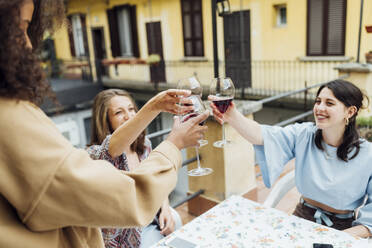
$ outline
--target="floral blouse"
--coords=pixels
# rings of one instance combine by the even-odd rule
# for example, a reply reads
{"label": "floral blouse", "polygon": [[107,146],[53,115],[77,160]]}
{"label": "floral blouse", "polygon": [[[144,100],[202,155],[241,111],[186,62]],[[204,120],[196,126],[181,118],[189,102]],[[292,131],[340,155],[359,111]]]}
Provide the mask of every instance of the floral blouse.
{"label": "floral blouse", "polygon": [[[102,234],[104,242],[106,248],[136,248],[140,247],[141,241],[141,228],[102,228]],[[101,145],[93,145],[87,148],[87,152],[89,153],[91,158],[95,160],[104,160],[108,161],[112,164],[118,169],[127,171],[129,170],[127,158],[125,153],[115,158],[112,158],[108,151],[111,135],[108,135],[102,143]],[[150,140],[146,138],[145,141],[145,150],[143,154],[139,159],[141,161],[147,158],[152,149]]]}

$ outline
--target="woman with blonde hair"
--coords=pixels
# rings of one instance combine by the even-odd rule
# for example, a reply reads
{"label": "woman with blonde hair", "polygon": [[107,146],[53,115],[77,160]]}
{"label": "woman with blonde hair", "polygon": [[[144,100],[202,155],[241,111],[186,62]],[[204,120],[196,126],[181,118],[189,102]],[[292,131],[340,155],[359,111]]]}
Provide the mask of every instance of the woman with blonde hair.
{"label": "woman with blonde hair", "polygon": [[[150,140],[145,137],[145,132],[144,128],[162,111],[167,111],[175,114],[174,109],[156,108],[156,105],[165,106],[157,103],[163,99],[174,97],[175,90],[169,90],[160,93],[148,101],[139,114],[147,113],[145,118],[136,116],[138,109],[133,99],[127,91],[119,89],[108,89],[99,93],[95,98],[92,109],[92,145],[87,150],[93,159],[104,159],[112,163],[117,169],[122,170],[129,171],[139,166],[140,162],[147,158],[152,149]],[[123,246],[127,247],[148,247],[161,239],[175,230],[175,222],[177,222],[177,227],[181,227],[181,219],[175,210],[170,207],[167,198],[163,203],[154,220],[151,224],[142,229],[136,228],[127,229],[123,228],[103,228],[102,232],[106,248],[118,248]],[[130,131],[125,124],[130,120],[137,123]],[[151,109],[158,109],[152,112]]]}

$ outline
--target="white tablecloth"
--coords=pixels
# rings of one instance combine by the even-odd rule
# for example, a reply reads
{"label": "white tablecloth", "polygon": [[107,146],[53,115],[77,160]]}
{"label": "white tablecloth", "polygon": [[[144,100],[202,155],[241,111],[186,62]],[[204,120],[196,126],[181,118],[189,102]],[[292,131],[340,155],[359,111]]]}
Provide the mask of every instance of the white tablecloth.
{"label": "white tablecloth", "polygon": [[359,248],[372,247],[365,239],[357,239],[346,233],[293,216],[272,208],[266,208],[259,204],[239,196],[232,196],[224,201],[162,240],[152,247],[166,248],[165,242],[174,236],[177,236],[197,244],[202,248],[210,247],[233,248],[248,248],[252,247],[277,248],[286,248],[290,247],[299,248],[312,248],[314,243],[327,243],[332,244],[334,248]]}

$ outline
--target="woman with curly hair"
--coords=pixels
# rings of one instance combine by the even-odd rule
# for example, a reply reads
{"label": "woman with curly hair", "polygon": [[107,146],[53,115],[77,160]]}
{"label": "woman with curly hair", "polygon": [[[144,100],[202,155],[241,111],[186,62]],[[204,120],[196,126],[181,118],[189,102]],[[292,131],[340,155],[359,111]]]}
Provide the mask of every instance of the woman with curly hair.
{"label": "woman with curly hair", "polygon": [[[64,16],[64,8],[63,1],[43,0],[45,1],[34,1],[14,0],[10,1],[2,0],[0,3],[0,39],[1,43],[0,48],[0,96],[4,97],[15,98],[22,100],[27,100],[39,106],[45,96],[55,98],[50,86],[45,79],[43,71],[40,66],[40,62],[36,53],[41,46],[43,35],[46,31],[53,33],[54,29],[59,27],[63,24]],[[52,21],[51,17],[55,18]]]}
{"label": "woman with curly hair", "polygon": [[[54,28],[60,26],[64,11],[62,0],[0,0],[0,170],[1,174],[0,187],[0,247],[36,247],[40,248],[75,247],[104,247],[101,233],[98,227],[130,227],[147,225],[151,220],[176,183],[177,170],[181,164],[181,156],[180,149],[197,144],[206,128],[197,124],[207,118],[207,112],[183,124],[176,118],[172,131],[166,140],[160,144],[138,168],[129,172],[119,171],[106,161],[91,159],[86,151],[74,148],[62,135],[51,120],[45,115],[39,107],[44,97],[52,94],[41,70],[37,52],[45,30],[51,33]],[[176,112],[188,110],[177,105],[180,95],[189,95],[188,91],[175,91],[175,94],[169,94],[165,101],[160,101],[147,111],[139,111],[136,115],[141,119],[151,118],[164,109]],[[142,123],[127,122],[129,131]]]}

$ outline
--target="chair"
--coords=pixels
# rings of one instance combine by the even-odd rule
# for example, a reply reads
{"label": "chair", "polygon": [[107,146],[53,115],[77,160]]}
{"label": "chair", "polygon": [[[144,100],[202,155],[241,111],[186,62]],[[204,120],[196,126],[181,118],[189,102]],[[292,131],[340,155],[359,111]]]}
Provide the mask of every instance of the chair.
{"label": "chair", "polygon": [[292,171],[288,173],[284,176],[276,183],[266,199],[263,204],[264,206],[273,208],[276,207],[280,200],[294,187],[295,187],[295,172],[293,169]]}

